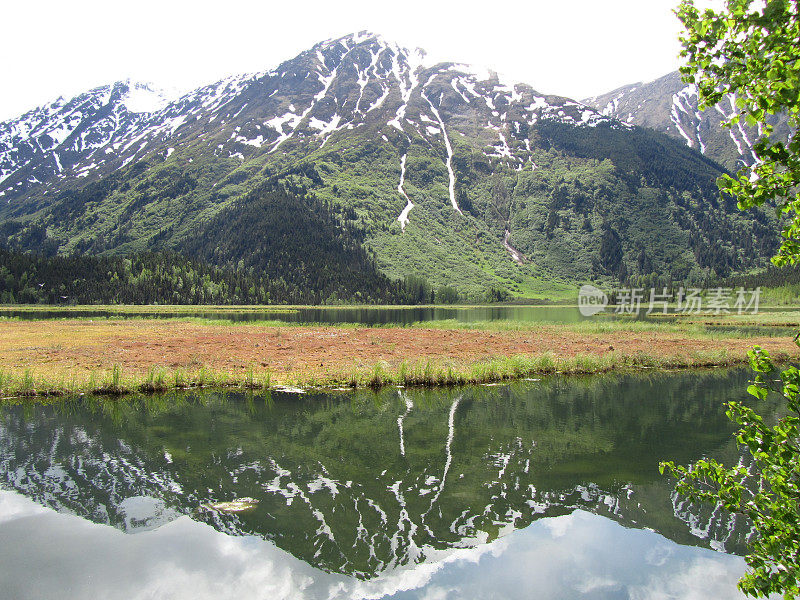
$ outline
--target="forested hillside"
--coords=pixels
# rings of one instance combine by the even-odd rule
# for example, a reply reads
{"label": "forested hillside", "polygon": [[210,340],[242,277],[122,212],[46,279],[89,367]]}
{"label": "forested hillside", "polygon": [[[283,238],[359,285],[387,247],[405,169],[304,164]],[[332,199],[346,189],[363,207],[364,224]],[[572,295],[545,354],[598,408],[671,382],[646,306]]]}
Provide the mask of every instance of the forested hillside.
{"label": "forested hillside", "polygon": [[[140,253],[129,257],[87,256],[64,257],[15,252],[0,248],[0,303],[51,304],[205,304],[231,305],[252,304],[293,304],[316,303],[324,301],[312,288],[302,288],[281,278],[269,278],[250,268],[230,269],[212,267],[173,253]],[[348,295],[365,302],[397,303],[411,300],[401,283],[391,283],[373,272],[373,296]]]}
{"label": "forested hillside", "polygon": [[402,285],[379,273],[373,259],[363,248],[363,232],[355,228],[345,215],[335,215],[330,204],[321,201],[299,186],[284,182],[267,181],[212,218],[180,246],[183,251],[210,263],[261,274],[271,280],[305,291],[304,296],[314,302],[333,302],[341,300],[393,302],[403,300]]}
{"label": "forested hillside", "polygon": [[[45,107],[0,127],[0,243],[16,250],[62,255],[132,256],[142,252],[174,251],[223,268],[250,271],[313,301],[397,299],[399,281],[425,282],[426,289],[456,291],[463,300],[509,297],[549,298],[573,295],[576,282],[655,278],[699,282],[764,267],[777,242],[775,218],[769,210],[742,215],[731,202],[721,201],[714,182],[724,169],[709,158],[666,135],[627,124],[567,98],[542,95],[529,86],[502,81],[496,74],[451,63],[426,64],[423,51],[404,49],[373,34],[363,33],[323,42],[271,71],[231,78],[197,90],[153,112],[131,117],[123,94],[88,94],[81,103]],[[32,134],[46,154],[32,158],[19,149],[28,148]],[[103,120],[116,114],[114,128]],[[110,104],[96,109],[100,97]]]}
{"label": "forested hillside", "polygon": [[290,299],[298,291],[251,275],[244,271],[238,272],[207,267],[174,254],[138,254],[127,258],[82,256],[64,257],[19,253],[0,248],[0,303],[96,304],[109,304],[123,303],[134,304],[259,304]]}

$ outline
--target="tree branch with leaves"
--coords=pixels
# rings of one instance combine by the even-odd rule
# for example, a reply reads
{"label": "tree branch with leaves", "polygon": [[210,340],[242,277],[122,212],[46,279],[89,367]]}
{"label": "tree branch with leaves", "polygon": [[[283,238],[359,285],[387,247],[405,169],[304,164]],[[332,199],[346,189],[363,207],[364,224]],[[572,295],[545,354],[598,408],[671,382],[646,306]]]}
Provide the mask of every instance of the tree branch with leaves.
{"label": "tree branch with leaves", "polygon": [[[773,262],[778,265],[797,262],[800,258],[800,140],[798,132],[800,121],[800,20],[798,16],[798,0],[771,0],[765,3],[757,0],[727,0],[725,11],[697,10],[692,0],[683,0],[676,13],[686,29],[681,41],[687,65],[681,68],[685,80],[696,85],[702,108],[714,106],[727,97],[733,97],[737,111],[723,124],[729,127],[736,125],[743,119],[748,126],[757,128],[763,134],[755,144],[754,151],[758,160],[753,167],[741,169],[735,177],[724,176],[718,181],[719,189],[736,197],[741,210],[764,204],[774,204],[779,213],[785,216],[782,245]],[[767,121],[769,116],[780,113],[787,114],[791,133],[788,141],[771,139],[772,127]]]}
{"label": "tree branch with leaves", "polygon": [[[702,108],[712,107],[725,98],[733,98],[737,111],[723,124],[731,128],[743,119],[748,126],[757,128],[761,135],[753,148],[758,161],[751,167],[742,169],[734,176],[725,175],[718,180],[720,190],[735,197],[741,210],[766,204],[774,206],[782,220],[782,243],[773,261],[778,266],[800,262],[800,66],[800,23],[797,0],[726,0],[724,10],[698,10],[692,0],[683,0],[676,13],[686,29],[681,39],[686,66],[681,68],[685,81],[696,84]],[[737,441],[750,457],[750,466],[727,467],[712,459],[702,459],[686,467],[669,462],[660,464],[662,473],[666,470],[678,479],[676,489],[691,500],[714,503],[730,512],[747,516],[755,529],[746,560],[750,569],[739,582],[739,588],[748,595],[762,597],[777,593],[791,599],[800,596],[800,411],[800,370],[790,366],[779,373],[766,351],[757,347],[749,353],[751,366],[757,375],[747,391],[762,402],[770,392],[780,394],[785,400],[788,414],[770,425],[752,408],[738,401],[727,404],[727,416],[738,425]],[[779,113],[787,114],[790,131],[788,140],[774,139],[768,117]]]}

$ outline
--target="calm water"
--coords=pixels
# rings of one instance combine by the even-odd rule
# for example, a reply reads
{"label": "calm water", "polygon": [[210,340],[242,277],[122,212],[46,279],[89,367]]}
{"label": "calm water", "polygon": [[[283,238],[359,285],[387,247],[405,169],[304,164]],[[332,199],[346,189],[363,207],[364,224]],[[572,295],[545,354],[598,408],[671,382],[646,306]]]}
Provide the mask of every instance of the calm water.
{"label": "calm water", "polygon": [[[379,393],[291,395],[187,394],[119,400],[84,398],[50,405],[0,405],[0,597],[7,598],[523,598],[731,598],[745,565],[740,557],[749,528],[746,523],[677,498],[656,469],[661,458],[687,462],[706,454],[733,462],[739,459],[721,403],[742,396],[748,373],[737,371],[637,377],[550,378],[508,385],[433,391],[387,389]],[[251,509],[235,514],[210,504],[252,498]]]}
{"label": "calm water", "polygon": [[177,318],[193,317],[228,320],[238,322],[272,320],[296,323],[326,323],[330,324],[353,323],[368,325],[384,325],[388,324],[407,325],[418,322],[450,319],[462,322],[508,320],[534,322],[544,321],[567,323],[583,320],[576,306],[488,306],[461,308],[441,307],[406,307],[376,306],[372,307],[311,307],[284,309],[278,308],[274,311],[244,310],[208,310],[201,307],[187,311],[158,313],[150,312],[129,312],[121,313],[105,310],[51,310],[41,311],[21,309],[1,312],[0,316],[28,319],[122,317]]}
{"label": "calm water", "polygon": [[[192,317],[239,322],[271,320],[295,323],[320,323],[331,324],[354,323],[369,325],[409,325],[413,323],[441,320],[453,320],[466,323],[486,321],[501,321],[573,323],[588,319],[580,314],[577,306],[484,306],[457,308],[440,306],[432,307],[407,307],[376,306],[372,307],[311,307],[269,310],[223,309],[211,310],[200,307],[174,312],[117,312],[106,310],[69,310],[63,309],[41,310],[19,309],[0,312],[0,316],[25,319],[102,318],[108,317],[129,318],[143,317],[152,318],[181,318]],[[771,334],[774,328],[753,328],[752,334]],[[618,318],[612,313],[588,317],[593,320]],[[793,310],[790,308],[767,308],[759,309],[764,312]],[[643,311],[639,318],[647,318]]]}

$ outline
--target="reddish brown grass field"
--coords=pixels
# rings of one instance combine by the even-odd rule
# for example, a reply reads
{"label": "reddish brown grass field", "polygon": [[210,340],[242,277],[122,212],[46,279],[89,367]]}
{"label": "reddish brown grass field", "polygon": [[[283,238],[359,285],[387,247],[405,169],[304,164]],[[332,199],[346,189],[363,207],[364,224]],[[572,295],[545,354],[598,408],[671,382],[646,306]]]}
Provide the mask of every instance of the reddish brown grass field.
{"label": "reddish brown grass field", "polygon": [[447,360],[462,366],[494,358],[550,353],[557,358],[591,355],[599,356],[612,352],[623,355],[643,354],[659,358],[678,358],[704,352],[727,351],[731,357],[744,357],[748,349],[757,343],[772,353],[799,354],[790,336],[781,337],[713,338],[672,331],[617,331],[606,333],[587,333],[553,325],[540,325],[530,329],[499,331],[456,329],[396,328],[340,328],[333,326],[287,326],[240,325],[232,326],[172,320],[44,320],[0,322],[0,370],[19,373],[27,368],[38,375],[46,376],[104,371],[117,364],[127,375],[143,375],[153,368],[195,370],[201,366],[235,375],[249,370],[270,371],[278,381],[298,371],[316,377],[383,362],[389,367],[395,367],[403,361]]}

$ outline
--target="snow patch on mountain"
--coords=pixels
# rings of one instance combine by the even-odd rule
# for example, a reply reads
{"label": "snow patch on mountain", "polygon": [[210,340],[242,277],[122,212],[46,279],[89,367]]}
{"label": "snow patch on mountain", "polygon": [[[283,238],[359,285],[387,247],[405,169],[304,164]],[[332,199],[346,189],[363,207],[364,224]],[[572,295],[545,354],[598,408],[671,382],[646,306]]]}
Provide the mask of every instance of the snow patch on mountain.
{"label": "snow patch on mountain", "polygon": [[445,126],[444,122],[439,112],[428,97],[424,96],[430,107],[433,114],[439,123],[444,139],[447,155],[446,165],[449,177],[449,197],[454,210],[463,215],[463,214],[457,203],[455,196],[455,175],[452,164],[453,150]]}
{"label": "snow patch on mountain", "polygon": [[129,112],[136,113],[151,113],[156,112],[164,108],[168,104],[169,99],[163,91],[154,88],[149,84],[129,83],[129,91],[122,97],[121,102]]}
{"label": "snow patch on mountain", "polygon": [[407,203],[406,205],[398,217],[401,226],[401,230],[404,230],[409,221],[409,213],[414,207],[414,206],[404,189],[406,162],[407,155],[405,153],[401,158],[401,172],[400,181],[397,188],[399,193],[406,199]]}

